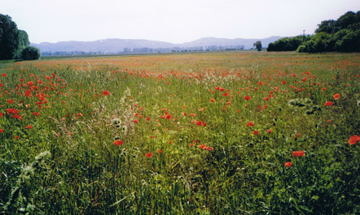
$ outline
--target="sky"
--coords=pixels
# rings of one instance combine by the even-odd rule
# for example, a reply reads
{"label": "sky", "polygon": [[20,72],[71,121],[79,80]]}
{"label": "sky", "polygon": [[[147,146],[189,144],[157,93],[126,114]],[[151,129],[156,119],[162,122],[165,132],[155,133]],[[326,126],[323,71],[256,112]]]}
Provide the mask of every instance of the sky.
{"label": "sky", "polygon": [[0,14],[10,15],[17,24],[19,29],[25,30],[29,35],[30,41],[34,43],[76,40],[77,41],[90,41],[109,38],[132,39],[141,39],[156,40],[177,43],[187,42],[205,37],[236,38],[263,38],[271,36],[295,36],[303,33],[312,34],[321,20],[336,19],[347,11],[360,11],[360,0],[0,0]]}

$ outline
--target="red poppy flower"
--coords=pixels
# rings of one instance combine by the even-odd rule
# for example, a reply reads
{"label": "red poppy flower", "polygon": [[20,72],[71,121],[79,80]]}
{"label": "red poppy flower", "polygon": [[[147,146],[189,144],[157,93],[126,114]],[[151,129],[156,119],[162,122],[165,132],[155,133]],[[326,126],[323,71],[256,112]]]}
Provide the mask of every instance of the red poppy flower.
{"label": "red poppy flower", "polygon": [[333,97],[336,101],[337,100],[341,98],[341,94],[337,93],[333,95]]}
{"label": "red poppy flower", "polygon": [[252,127],[255,126],[255,123],[252,121],[250,121],[246,123],[247,128],[248,127]]}
{"label": "red poppy flower", "polygon": [[0,129],[0,133],[4,133],[6,131],[4,129]]}
{"label": "red poppy flower", "polygon": [[168,114],[164,114],[166,115],[163,115],[159,118],[166,119],[171,119],[172,117],[172,115]]}
{"label": "red poppy flower", "polygon": [[136,124],[140,122],[138,121],[140,120],[136,119],[132,121]]}
{"label": "red poppy flower", "polygon": [[32,115],[35,116],[40,116],[42,114],[38,112],[33,112]]}
{"label": "red poppy flower", "polygon": [[27,129],[32,129],[34,127],[32,125],[28,125],[24,127]]}
{"label": "red poppy flower", "polygon": [[26,98],[27,97],[31,97],[32,95],[32,91],[30,90],[26,90],[25,93]]}
{"label": "red poppy flower", "polygon": [[291,162],[285,162],[284,165],[285,167],[289,167],[293,166],[293,163]]}
{"label": "red poppy flower", "polygon": [[350,136],[348,140],[348,143],[351,145],[353,145],[357,143],[358,142],[360,142],[360,136],[356,135],[352,136]]}
{"label": "red poppy flower", "polygon": [[260,131],[256,130],[252,131],[252,134],[255,135],[259,135],[260,133]]}
{"label": "red poppy flower", "polygon": [[12,108],[9,108],[5,110],[8,114],[18,114],[20,111],[16,109]]}
{"label": "red poppy flower", "polygon": [[115,140],[113,143],[114,145],[119,146],[123,145],[125,143],[121,140]]}
{"label": "red poppy flower", "polygon": [[13,114],[15,115],[11,115],[11,117],[17,119],[22,120],[23,119],[22,116],[18,114]]}
{"label": "red poppy flower", "polygon": [[216,102],[215,98],[211,98],[210,101],[210,102],[215,103]]}
{"label": "red poppy flower", "polygon": [[250,101],[252,97],[250,96],[244,96],[244,99],[248,101],[249,99]]}
{"label": "red poppy flower", "polygon": [[272,129],[267,129],[266,132],[268,133],[272,133],[273,132]]}
{"label": "red poppy flower", "polygon": [[6,77],[7,75],[8,74],[4,73],[0,75],[3,77]]}
{"label": "red poppy flower", "polygon": [[202,121],[194,120],[193,123],[199,126],[204,126],[204,128],[207,124],[206,123]]}
{"label": "red poppy flower", "polygon": [[204,144],[202,144],[198,146],[198,148],[209,151],[213,151],[215,149],[212,147],[208,146]]}
{"label": "red poppy flower", "polygon": [[13,104],[15,101],[12,99],[8,99],[6,102],[9,104]]}
{"label": "red poppy flower", "polygon": [[219,86],[218,86],[216,87],[215,88],[215,89],[220,91],[224,91],[225,89]]}
{"label": "red poppy flower", "polygon": [[299,151],[293,151],[292,154],[293,157],[301,157],[305,156],[305,151],[301,150]]}
{"label": "red poppy flower", "polygon": [[145,156],[148,158],[152,158],[153,157],[153,153],[151,152],[147,152],[149,153],[145,153]]}
{"label": "red poppy flower", "polygon": [[334,103],[335,102],[327,101],[324,103],[324,106],[332,106]]}
{"label": "red poppy flower", "polygon": [[106,90],[105,89],[102,93],[102,95],[107,96],[111,95],[110,91]]}

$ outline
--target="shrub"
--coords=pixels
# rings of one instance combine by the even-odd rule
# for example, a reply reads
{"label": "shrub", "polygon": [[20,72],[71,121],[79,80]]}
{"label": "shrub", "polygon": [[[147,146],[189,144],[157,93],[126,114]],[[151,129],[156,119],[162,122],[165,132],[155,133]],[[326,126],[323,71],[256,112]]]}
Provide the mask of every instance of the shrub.
{"label": "shrub", "polygon": [[38,49],[34,47],[29,46],[22,50],[21,55],[21,59],[24,60],[35,60],[39,59],[40,55],[40,53]]}

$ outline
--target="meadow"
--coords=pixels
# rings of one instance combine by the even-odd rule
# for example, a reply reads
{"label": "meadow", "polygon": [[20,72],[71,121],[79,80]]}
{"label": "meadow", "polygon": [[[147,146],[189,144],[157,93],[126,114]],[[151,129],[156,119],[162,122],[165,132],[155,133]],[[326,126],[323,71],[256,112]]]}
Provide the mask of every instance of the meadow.
{"label": "meadow", "polygon": [[360,214],[360,54],[315,54],[251,52],[219,52],[209,53],[47,59],[36,61],[0,62],[0,214]]}

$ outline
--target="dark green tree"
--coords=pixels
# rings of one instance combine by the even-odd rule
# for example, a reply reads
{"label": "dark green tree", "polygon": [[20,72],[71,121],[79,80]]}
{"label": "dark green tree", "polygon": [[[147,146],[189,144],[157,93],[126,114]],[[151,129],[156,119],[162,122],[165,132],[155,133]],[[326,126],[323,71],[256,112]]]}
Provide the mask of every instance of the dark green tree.
{"label": "dark green tree", "polygon": [[0,60],[5,59],[13,59],[15,56],[19,46],[19,32],[16,23],[12,21],[11,17],[9,16],[0,14]]}
{"label": "dark green tree", "polygon": [[25,48],[24,48],[21,53],[21,59],[26,60],[35,60],[39,59],[40,55],[39,50],[35,47],[29,46]]}
{"label": "dark green tree", "polygon": [[304,42],[309,40],[310,38],[311,37],[306,35],[302,35],[300,36],[292,37],[288,37],[282,38],[274,42],[270,43],[267,49],[267,51],[296,51],[300,44],[301,44]]}
{"label": "dark green tree", "polygon": [[322,21],[318,26],[318,27],[315,32],[318,33],[322,32],[329,33],[329,34],[336,33],[339,29],[338,25],[337,27],[337,22],[334,20],[324,20],[326,21]]}
{"label": "dark green tree", "polygon": [[336,41],[335,47],[337,51],[346,52],[360,52],[360,30],[354,31],[348,30],[347,29],[346,34]]}
{"label": "dark green tree", "polygon": [[261,51],[262,49],[262,45],[261,41],[257,41],[252,45],[254,45],[257,50],[257,51]]}
{"label": "dark green tree", "polygon": [[21,53],[23,49],[30,45],[29,38],[28,40],[28,35],[25,31],[21,30],[19,30],[19,36],[18,38],[19,42],[17,51],[16,56],[16,58],[21,58]]}

